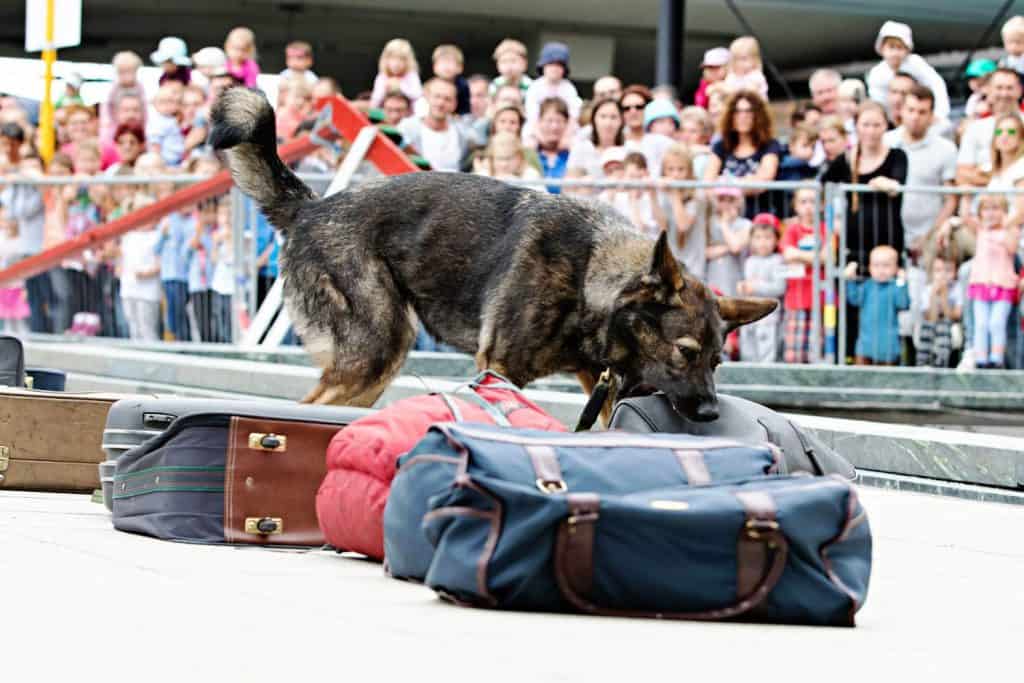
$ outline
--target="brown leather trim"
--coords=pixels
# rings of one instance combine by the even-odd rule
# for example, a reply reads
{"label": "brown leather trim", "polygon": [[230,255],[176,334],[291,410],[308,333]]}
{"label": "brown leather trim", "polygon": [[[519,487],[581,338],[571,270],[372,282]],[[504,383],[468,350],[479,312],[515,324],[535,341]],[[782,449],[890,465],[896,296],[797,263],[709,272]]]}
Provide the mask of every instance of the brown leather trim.
{"label": "brown leather trim", "polygon": [[565,484],[556,451],[551,446],[533,445],[526,445],[525,449],[530,458],[537,480],[538,487],[547,492],[565,491]]}
{"label": "brown leather trim", "polygon": [[[226,542],[233,542],[237,540],[235,517],[236,506],[234,502],[234,477],[225,476],[224,530]],[[229,424],[228,447],[225,472],[233,472],[236,466],[237,454],[236,446],[238,442],[236,435],[238,427],[238,417],[232,417]]]}
{"label": "brown leather trim", "polygon": [[760,532],[759,527],[777,525],[775,503],[767,493],[756,491],[737,492],[736,497],[743,504],[746,513],[745,530],[740,534],[737,546],[737,597],[743,599],[752,596],[756,590],[767,565],[769,550],[766,544],[760,542],[757,536]]}
{"label": "brown leather trim", "polygon": [[[829,479],[833,478],[844,483],[848,487],[847,516],[838,536],[822,545],[819,551],[827,576],[835,584],[839,590],[848,596],[851,604],[848,613],[848,626],[855,626],[855,614],[859,608],[860,604],[854,591],[844,584],[840,577],[835,573],[828,555],[829,549],[847,539],[852,531],[867,520],[866,512],[860,506],[856,490],[838,475],[830,475]],[[860,507],[860,513],[856,512]]]}
{"label": "brown leather trim", "polygon": [[[652,612],[604,608],[594,605],[577,586],[586,584],[582,573],[589,560],[578,556],[588,547],[586,538],[581,541],[572,539],[570,517],[560,524],[556,537],[554,565],[555,578],[561,593],[568,602],[581,611],[598,615],[698,620],[717,620],[731,618],[747,613],[761,605],[782,576],[788,555],[788,542],[774,522],[775,508],[771,498],[762,493],[740,499],[747,512],[745,524],[740,530],[739,544],[756,544],[764,546],[765,557],[770,556],[770,561],[745,595],[738,595],[735,603],[719,609],[696,612]],[[754,557],[750,549],[742,549],[741,556],[748,558]],[[589,540],[589,547],[592,553],[593,540]]]}
{"label": "brown leather trim", "polygon": [[424,515],[423,521],[431,520],[439,517],[460,516],[465,516],[481,518],[490,518],[493,513],[468,506],[448,506],[433,510]]}
{"label": "brown leather trim", "polygon": [[688,484],[692,486],[706,485],[711,483],[712,480],[709,472],[702,452],[698,450],[676,450],[674,453],[679,461],[686,476]]}
{"label": "brown leather trim", "polygon": [[567,532],[563,537],[559,537],[556,542],[562,545],[555,551],[566,558],[564,568],[565,580],[571,587],[574,593],[580,595],[590,595],[593,581],[593,553],[595,530],[595,524],[599,516],[600,499],[597,494],[585,493],[583,494],[568,494],[567,499],[569,515],[566,520]]}
{"label": "brown leather trim", "polygon": [[502,530],[503,508],[500,499],[476,483],[467,475],[463,475],[456,478],[454,485],[475,491],[490,501],[494,507],[490,510],[482,510],[466,506],[452,506],[435,510],[427,513],[424,519],[434,516],[442,516],[441,512],[445,511],[443,516],[468,516],[490,520],[490,529],[482,552],[477,561],[477,592],[483,602],[492,607],[497,606],[498,601],[490,592],[487,584],[488,566],[496,548]]}

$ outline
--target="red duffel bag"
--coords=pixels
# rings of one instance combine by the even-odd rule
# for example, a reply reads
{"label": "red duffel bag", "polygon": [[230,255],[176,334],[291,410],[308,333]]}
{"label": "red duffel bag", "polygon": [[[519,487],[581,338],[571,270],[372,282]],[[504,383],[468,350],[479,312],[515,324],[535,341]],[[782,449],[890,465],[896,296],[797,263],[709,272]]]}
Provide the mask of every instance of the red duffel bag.
{"label": "red duffel bag", "polygon": [[518,388],[500,375],[486,370],[456,393],[423,395],[404,399],[350,424],[336,434],[328,446],[326,462],[327,473],[317,495],[316,508],[320,526],[327,543],[342,551],[353,551],[378,560],[383,560],[383,515],[398,457],[407,452],[425,435],[430,425],[439,422],[474,422],[555,431],[567,431],[558,421],[526,398]]}

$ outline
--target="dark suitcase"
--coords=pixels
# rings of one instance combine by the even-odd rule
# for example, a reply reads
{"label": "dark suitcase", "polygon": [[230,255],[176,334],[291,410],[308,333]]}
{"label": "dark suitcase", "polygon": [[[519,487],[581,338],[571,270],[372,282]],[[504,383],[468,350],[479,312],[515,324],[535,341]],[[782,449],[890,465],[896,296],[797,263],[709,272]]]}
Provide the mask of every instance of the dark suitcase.
{"label": "dark suitcase", "polygon": [[422,520],[428,509],[428,500],[448,494],[470,468],[498,468],[521,486],[547,492],[598,490],[623,493],[672,485],[695,485],[775,473],[781,453],[772,445],[744,446],[735,441],[679,435],[641,435],[618,432],[555,433],[523,429],[501,429],[481,424],[435,424],[414,449],[399,459],[399,471],[393,481],[384,516],[385,561],[391,576],[422,581],[430,564],[434,549],[422,533]]}
{"label": "dark suitcase", "polygon": [[781,473],[837,474],[851,481],[856,478],[856,471],[852,465],[813,434],[801,428],[779,413],[754,402],[742,398],[719,394],[719,418],[711,422],[694,422],[676,412],[663,393],[649,396],[624,399],[614,405],[609,427],[635,433],[662,433],[689,434],[733,439],[743,443],[771,443],[779,447],[784,455],[781,465]]}
{"label": "dark suitcase", "polygon": [[51,392],[3,387],[0,391],[0,489],[7,488],[43,491],[93,491],[101,485],[97,465],[105,459],[101,447],[103,430],[108,410],[113,403],[125,396],[116,394]]}
{"label": "dark suitcase", "polygon": [[[183,413],[152,438],[118,456],[112,496],[113,522],[116,529],[168,539],[195,542],[301,546],[320,546],[324,541],[316,518],[315,497],[325,472],[325,450],[337,430],[372,411],[363,409],[245,401],[223,402],[214,410],[198,401],[153,401],[119,406],[112,429],[124,429],[120,416],[142,409],[143,425],[155,431],[164,420],[176,412]],[[118,437],[131,437],[129,433],[119,432]]]}
{"label": "dark suitcase", "polygon": [[25,384],[24,352],[22,343],[18,338],[10,336],[0,336],[0,387],[7,387],[22,388]]}
{"label": "dark suitcase", "polygon": [[573,611],[602,615],[691,619],[739,619],[813,625],[854,625],[854,613],[865,603],[871,564],[871,537],[866,516],[851,484],[840,477],[787,476],[696,487],[683,486],[623,494],[600,487],[549,493],[520,482],[516,468],[497,460],[485,463],[473,460],[449,493],[433,498],[424,521],[425,532],[436,548],[425,582],[444,597],[479,606],[532,610]]}

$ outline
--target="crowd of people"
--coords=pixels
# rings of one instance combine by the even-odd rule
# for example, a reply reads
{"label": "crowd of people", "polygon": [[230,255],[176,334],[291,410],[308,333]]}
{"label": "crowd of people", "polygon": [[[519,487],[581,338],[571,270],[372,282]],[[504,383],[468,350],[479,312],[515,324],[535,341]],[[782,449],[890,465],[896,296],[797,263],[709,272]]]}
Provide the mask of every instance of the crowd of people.
{"label": "crowd of people", "polygon": [[[407,152],[423,157],[434,171],[473,173],[610,204],[644,235],[668,233],[674,253],[689,272],[725,295],[778,297],[782,310],[728,340],[728,358],[760,362],[809,363],[815,338],[813,264],[846,264],[834,285],[843,292],[847,354],[859,364],[1024,368],[1020,306],[1024,193],[1024,127],[1020,113],[1024,72],[1024,17],[1013,17],[1002,29],[1005,54],[999,61],[975,60],[967,70],[971,94],[961,116],[955,116],[944,79],[917,53],[910,26],[890,21],[881,27],[874,47],[881,61],[861,81],[821,68],[809,78],[810,101],[795,103],[785,141],[777,134],[757,40],[747,35],[703,54],[700,85],[690,105],[672,87],[625,84],[613,74],[597,79],[587,100],[572,81],[570,48],[562,43],[546,43],[532,65],[524,43],[506,38],[493,51],[496,74],[464,74],[464,53],[454,44],[436,46],[428,74],[406,39],[389,40],[380,54],[377,73],[350,101],[399,134]],[[163,38],[149,60],[163,70],[157,92],[145,93],[137,77],[143,59],[127,51],[113,57],[116,82],[100,107],[84,106],[72,78],[57,106],[59,151],[45,167],[35,149],[33,123],[10,97],[0,102],[0,174],[69,176],[67,185],[42,188],[7,182],[0,193],[0,265],[17,261],[171,193],[174,173],[215,174],[221,163],[206,145],[210,105],[227,86],[255,87],[260,73],[252,30],[241,27],[229,32],[223,47],[205,47],[191,55],[180,37]],[[235,282],[231,226],[223,199],[178,212],[23,283],[0,290],[0,322],[9,329],[230,342]],[[340,92],[337,81],[313,73],[313,48],[300,40],[287,45],[276,97],[277,133],[282,142],[310,128],[316,100]],[[265,218],[256,217],[260,299],[276,276],[277,243]],[[835,220],[844,240],[827,243],[822,183],[854,184]],[[159,182],[138,185],[85,185],[76,179],[99,174],[160,177]],[[327,147],[301,162],[303,170],[331,172],[341,160]],[[770,185],[775,181],[801,181],[806,186],[789,192]],[[675,181],[717,182],[712,190],[700,190]],[[952,186],[978,188],[977,195],[942,192]],[[420,348],[432,348],[433,340],[421,333]]]}

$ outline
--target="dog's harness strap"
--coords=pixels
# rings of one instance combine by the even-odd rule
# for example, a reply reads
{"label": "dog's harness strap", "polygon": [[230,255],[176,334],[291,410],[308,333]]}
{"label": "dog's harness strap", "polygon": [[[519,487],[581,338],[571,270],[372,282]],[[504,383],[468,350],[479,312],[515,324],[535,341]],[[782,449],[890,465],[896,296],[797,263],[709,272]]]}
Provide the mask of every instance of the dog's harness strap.
{"label": "dog's harness strap", "polygon": [[595,424],[602,410],[610,397],[612,378],[610,369],[606,369],[601,375],[590,396],[581,414],[575,429],[576,432],[587,431]]}

